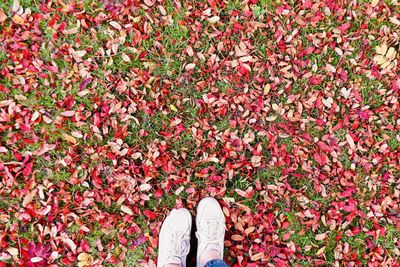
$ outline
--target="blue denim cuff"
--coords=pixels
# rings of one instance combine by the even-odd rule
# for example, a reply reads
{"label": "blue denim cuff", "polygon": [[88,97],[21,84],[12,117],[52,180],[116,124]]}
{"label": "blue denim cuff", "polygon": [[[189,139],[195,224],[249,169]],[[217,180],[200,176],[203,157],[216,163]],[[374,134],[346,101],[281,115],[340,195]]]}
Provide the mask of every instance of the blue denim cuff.
{"label": "blue denim cuff", "polygon": [[207,263],[204,267],[230,267],[222,260],[212,260],[208,262]]}

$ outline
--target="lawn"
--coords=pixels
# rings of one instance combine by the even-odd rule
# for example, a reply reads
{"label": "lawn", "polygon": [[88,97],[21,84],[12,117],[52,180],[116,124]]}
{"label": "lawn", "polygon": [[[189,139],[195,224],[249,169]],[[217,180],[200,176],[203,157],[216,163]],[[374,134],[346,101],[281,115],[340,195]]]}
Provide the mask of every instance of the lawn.
{"label": "lawn", "polygon": [[195,213],[197,203],[204,196],[211,195],[219,200],[226,216],[225,259],[232,266],[399,266],[400,262],[400,20],[400,3],[395,0],[314,1],[254,0],[5,0],[0,3],[0,266],[156,266],[158,235],[163,220],[174,207],[186,207]]}

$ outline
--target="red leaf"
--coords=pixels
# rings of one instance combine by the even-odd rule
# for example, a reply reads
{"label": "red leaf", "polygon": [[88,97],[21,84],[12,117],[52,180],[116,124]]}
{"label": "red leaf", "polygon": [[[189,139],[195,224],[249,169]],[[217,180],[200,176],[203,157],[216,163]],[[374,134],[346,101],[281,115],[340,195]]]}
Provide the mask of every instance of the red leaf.
{"label": "red leaf", "polygon": [[237,68],[237,70],[238,70],[240,74],[244,76],[249,74],[249,69],[247,68],[243,65],[239,65]]}
{"label": "red leaf", "polygon": [[341,197],[344,198],[351,196],[355,191],[356,193],[356,189],[352,187],[350,188],[349,188],[342,192]]}
{"label": "red leaf", "polygon": [[364,121],[368,121],[370,117],[369,113],[368,112],[368,111],[361,110],[359,113],[360,118]]}
{"label": "red leaf", "polygon": [[343,208],[344,211],[351,213],[357,211],[356,202],[352,199],[351,198],[348,202],[348,205],[345,205]]}
{"label": "red leaf", "polygon": [[309,47],[300,53],[299,56],[300,57],[308,55],[314,52],[315,51],[315,47],[309,46],[311,47]]}
{"label": "red leaf", "polygon": [[323,81],[317,77],[313,76],[310,78],[310,83],[315,86],[321,83]]}
{"label": "red leaf", "polygon": [[322,166],[324,166],[327,162],[327,157],[324,153],[318,154],[319,153],[314,153],[314,157],[317,162]]}
{"label": "red leaf", "polygon": [[32,172],[33,164],[34,163],[30,162],[27,164],[26,165],[22,173],[23,173],[24,176],[29,176]]}
{"label": "red leaf", "polygon": [[329,146],[324,143],[325,142],[320,141],[317,143],[322,150],[326,152],[331,152],[333,151],[332,147]]}
{"label": "red leaf", "polygon": [[146,210],[143,212],[145,216],[149,218],[150,220],[154,220],[157,216],[156,213],[153,212],[149,210]]}
{"label": "red leaf", "polygon": [[347,82],[348,78],[347,76],[347,72],[343,70],[340,72],[340,77],[342,81]]}

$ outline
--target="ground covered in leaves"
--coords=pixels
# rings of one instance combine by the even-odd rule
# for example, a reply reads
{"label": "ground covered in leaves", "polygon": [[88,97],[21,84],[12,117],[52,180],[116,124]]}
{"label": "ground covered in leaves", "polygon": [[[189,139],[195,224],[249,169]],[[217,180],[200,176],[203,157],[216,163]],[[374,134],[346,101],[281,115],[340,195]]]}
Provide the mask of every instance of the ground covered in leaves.
{"label": "ground covered in leaves", "polygon": [[400,3],[394,0],[347,1],[195,0],[106,0],[102,1],[46,0],[8,0],[0,2],[0,266],[128,266],[155,265],[160,224],[171,208],[184,206],[194,211],[200,198],[210,194],[219,199],[227,218],[226,259],[231,266],[299,266],[336,265],[399,266],[400,256],[400,156],[399,53]]}

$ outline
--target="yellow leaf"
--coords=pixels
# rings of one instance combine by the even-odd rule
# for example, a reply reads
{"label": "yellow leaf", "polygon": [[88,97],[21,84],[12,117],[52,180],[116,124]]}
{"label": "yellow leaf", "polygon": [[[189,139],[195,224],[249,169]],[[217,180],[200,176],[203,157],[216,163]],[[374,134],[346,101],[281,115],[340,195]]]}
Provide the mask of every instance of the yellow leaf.
{"label": "yellow leaf", "polygon": [[372,0],[371,3],[372,8],[373,7],[377,6],[377,5],[379,2],[379,0]]}
{"label": "yellow leaf", "polygon": [[244,237],[240,235],[232,235],[231,238],[233,241],[240,241],[244,240]]}
{"label": "yellow leaf", "polygon": [[390,61],[394,60],[396,56],[396,52],[394,48],[392,47],[390,47],[387,52],[386,56]]}
{"label": "yellow leaf", "polygon": [[380,45],[382,46],[377,46],[376,48],[376,52],[381,55],[385,55],[387,50],[387,45],[385,44]]}
{"label": "yellow leaf", "polygon": [[379,64],[381,64],[385,62],[386,60],[387,59],[383,56],[381,55],[378,55],[374,56],[373,60]]}
{"label": "yellow leaf", "polygon": [[270,84],[266,84],[264,88],[264,92],[263,90],[264,95],[267,95],[269,92],[271,88]]}
{"label": "yellow leaf", "polygon": [[80,253],[77,258],[79,262],[78,263],[78,267],[90,266],[93,261],[93,257],[89,254],[84,252],[82,253]]}
{"label": "yellow leaf", "polygon": [[132,19],[133,23],[137,23],[141,21],[141,17],[139,16],[137,17],[135,17]]}
{"label": "yellow leaf", "polygon": [[21,16],[17,15],[14,15],[12,18],[12,19],[16,24],[23,25],[25,21],[24,20]]}
{"label": "yellow leaf", "polygon": [[87,256],[91,256],[87,253],[83,253],[85,252],[81,253],[80,253],[77,258],[79,262],[80,261],[84,261],[89,257]]}
{"label": "yellow leaf", "polygon": [[251,261],[257,261],[263,257],[264,257],[264,252],[260,252],[256,254],[251,257]]}
{"label": "yellow leaf", "polygon": [[325,245],[324,247],[320,248],[317,252],[316,254],[317,256],[321,255],[324,251],[326,247]]}
{"label": "yellow leaf", "polygon": [[171,103],[170,108],[171,110],[175,112],[178,112],[177,108],[172,104]]}
{"label": "yellow leaf", "polygon": [[390,64],[390,65],[386,67],[386,70],[388,70],[392,69],[395,65],[393,62],[391,63]]}
{"label": "yellow leaf", "polygon": [[381,64],[381,68],[386,69],[384,68],[388,69],[392,68],[389,66],[394,64],[390,64],[392,63],[389,61],[387,61]]}
{"label": "yellow leaf", "polygon": [[74,137],[64,133],[63,135],[62,133],[63,138],[67,141],[71,143],[76,144],[77,142],[77,141]]}

